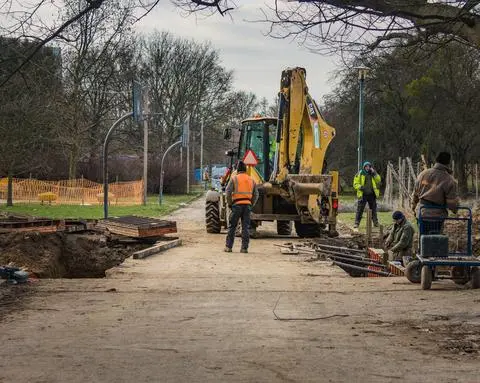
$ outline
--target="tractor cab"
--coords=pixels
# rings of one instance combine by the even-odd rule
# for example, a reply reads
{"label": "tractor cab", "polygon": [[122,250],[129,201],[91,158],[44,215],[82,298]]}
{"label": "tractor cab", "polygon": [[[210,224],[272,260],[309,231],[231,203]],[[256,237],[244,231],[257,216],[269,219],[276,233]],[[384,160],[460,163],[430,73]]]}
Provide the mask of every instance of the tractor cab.
{"label": "tractor cab", "polygon": [[276,148],[276,131],[277,119],[272,117],[264,117],[257,115],[257,116],[243,120],[240,130],[241,131],[239,143],[238,158],[243,159],[247,151],[251,149],[259,161],[255,168],[256,170],[263,180],[268,180],[273,169],[274,159]]}

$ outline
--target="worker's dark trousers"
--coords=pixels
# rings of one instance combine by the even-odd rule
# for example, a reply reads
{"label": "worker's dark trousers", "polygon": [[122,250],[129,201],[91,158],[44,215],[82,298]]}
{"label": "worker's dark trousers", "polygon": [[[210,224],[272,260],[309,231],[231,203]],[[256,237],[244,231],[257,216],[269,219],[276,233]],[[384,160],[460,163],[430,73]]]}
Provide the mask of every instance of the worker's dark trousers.
{"label": "worker's dark trousers", "polygon": [[372,212],[372,221],[376,224],[378,223],[377,210],[376,195],[374,194],[370,194],[366,195],[362,195],[364,196],[362,198],[358,200],[357,209],[355,220],[355,224],[359,225],[360,221],[361,221],[364,210],[367,203]]}
{"label": "worker's dark trousers", "polygon": [[248,249],[249,243],[249,235],[250,219],[251,205],[244,204],[246,205],[233,205],[229,218],[229,224],[227,237],[226,242],[226,247],[231,248],[233,247],[236,229],[240,218],[242,222],[242,248]]}

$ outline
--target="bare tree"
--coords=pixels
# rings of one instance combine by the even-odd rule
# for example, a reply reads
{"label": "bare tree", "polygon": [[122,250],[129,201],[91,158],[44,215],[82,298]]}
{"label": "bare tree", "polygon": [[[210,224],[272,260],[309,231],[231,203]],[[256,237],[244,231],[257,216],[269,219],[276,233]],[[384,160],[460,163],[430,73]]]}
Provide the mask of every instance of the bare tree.
{"label": "bare tree", "polygon": [[353,52],[360,52],[377,48],[387,48],[400,45],[411,45],[428,42],[438,43],[440,35],[443,40],[456,40],[480,48],[480,1],[470,0],[366,0],[362,1],[340,0],[311,1],[303,0],[286,2],[275,0],[274,4],[264,11],[266,22],[270,23],[269,35],[279,38],[297,38],[307,47],[315,51],[335,52],[339,50]]}
{"label": "bare tree", "polygon": [[[199,43],[191,40],[175,37],[171,34],[166,32],[161,33],[156,32],[143,39],[139,64],[141,77],[145,85],[149,90],[151,101],[150,108],[153,115],[150,125],[152,134],[149,143],[150,158],[158,163],[164,152],[169,145],[178,140],[181,134],[181,125],[189,117],[191,137],[199,142],[200,125],[204,124],[205,148],[208,152],[208,143],[213,136],[217,135],[216,142],[220,134],[220,128],[229,115],[225,107],[228,103],[228,96],[232,86],[232,72],[221,66],[218,52],[209,44]],[[166,173],[166,184],[170,182],[170,178],[176,174],[173,170]],[[158,176],[153,175],[151,186],[158,182]],[[171,167],[179,171],[178,162]],[[156,164],[152,164],[152,170],[158,175],[154,168]]]}
{"label": "bare tree", "polygon": [[[54,148],[52,147],[51,132],[56,120],[54,104],[57,98],[60,79],[60,61],[54,50],[45,48],[12,78],[8,85],[0,88],[0,97],[2,101],[0,105],[0,175],[8,175],[8,186],[7,205],[12,205],[12,177],[28,174],[30,171],[39,170],[48,166],[44,160]],[[0,81],[10,73],[11,68],[21,62],[31,47],[29,42],[10,39],[0,38]]]}
{"label": "bare tree", "polygon": [[[313,50],[333,52],[339,49],[357,52],[367,49],[382,48],[400,45],[409,45],[433,41],[438,44],[438,36],[448,40],[457,40],[476,47],[480,47],[480,0],[324,0],[320,1],[306,0],[274,0],[264,8],[265,20],[259,20],[270,24],[270,36],[278,38],[298,38],[304,45]],[[5,0],[2,5],[0,31],[6,36],[35,38],[38,42],[26,60],[30,59],[45,44],[62,36],[63,31],[96,10],[112,3],[106,0],[86,0],[77,12],[65,19],[60,17],[64,11],[62,6],[53,6],[54,3],[38,0],[26,4],[12,0]],[[224,15],[238,7],[233,0],[172,0],[173,3],[190,12],[218,13]],[[134,10],[138,19],[146,15],[158,4],[159,0],[145,3],[141,0],[122,0],[121,8]],[[40,17],[42,10],[56,8],[59,22],[48,22]]]}
{"label": "bare tree", "polygon": [[[118,9],[114,4],[105,4],[102,8],[88,13],[74,25],[67,28],[62,36],[64,71],[63,85],[64,97],[60,106],[63,124],[57,133],[57,138],[63,148],[68,159],[68,174],[71,179],[77,177],[77,166],[80,158],[95,159],[107,127],[107,122],[118,114],[118,109],[123,103],[122,91],[128,92],[129,87],[125,88],[117,88],[118,78],[123,74],[118,72],[119,62],[124,54],[131,38],[128,28],[133,20],[129,9]],[[68,12],[65,17],[68,19],[83,7],[82,3],[72,1],[67,4]]]}
{"label": "bare tree", "polygon": [[152,149],[162,150],[178,138],[181,132],[180,124],[185,121],[188,113],[193,120],[194,125],[201,119],[208,123],[218,115],[218,108],[222,103],[232,84],[232,72],[224,69],[220,64],[218,52],[212,48],[210,44],[201,44],[194,41],[175,37],[168,32],[160,33],[156,32],[149,36],[143,43],[143,52],[141,62],[141,75],[150,91],[151,101],[151,110],[155,115],[152,129],[156,133],[152,145]]}
{"label": "bare tree", "polygon": [[[476,49],[457,43],[452,43],[438,49],[426,56],[421,52],[399,47],[390,52],[377,52],[366,57],[364,63],[371,68],[365,92],[365,150],[366,158],[374,162],[380,171],[385,171],[387,162],[400,156],[408,156],[419,162],[422,154],[430,163],[441,150],[450,150],[455,161],[455,174],[459,181],[460,192],[465,193],[467,188],[467,177],[466,168],[468,163],[478,161],[479,155],[475,148],[480,145],[480,133],[476,116],[480,103],[480,76],[478,64],[480,52]],[[330,158],[335,167],[341,169],[341,174],[353,176],[357,170],[356,162],[358,111],[358,80],[356,71],[345,71],[337,88],[326,100],[325,114],[328,120],[337,130],[335,143],[329,152]]]}

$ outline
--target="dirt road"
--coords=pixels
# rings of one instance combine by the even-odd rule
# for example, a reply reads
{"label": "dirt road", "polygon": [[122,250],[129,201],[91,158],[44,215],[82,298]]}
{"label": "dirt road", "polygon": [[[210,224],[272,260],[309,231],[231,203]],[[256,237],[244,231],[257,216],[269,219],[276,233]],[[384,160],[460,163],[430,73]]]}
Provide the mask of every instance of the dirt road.
{"label": "dirt road", "polygon": [[128,260],[108,273],[105,279],[41,280],[34,288],[34,293],[23,298],[23,306],[0,319],[0,382],[340,382],[480,382],[480,295],[478,290],[460,289],[449,283],[434,284],[432,291],[422,291],[402,278],[351,278],[328,262],[306,262],[304,257],[282,255],[273,244],[286,241],[272,238],[253,240],[250,254],[240,254],[238,242],[232,254],[222,253],[224,235],[207,235],[203,228],[203,201],[199,200],[189,207],[176,212],[171,218],[177,220],[184,246],[144,260]]}

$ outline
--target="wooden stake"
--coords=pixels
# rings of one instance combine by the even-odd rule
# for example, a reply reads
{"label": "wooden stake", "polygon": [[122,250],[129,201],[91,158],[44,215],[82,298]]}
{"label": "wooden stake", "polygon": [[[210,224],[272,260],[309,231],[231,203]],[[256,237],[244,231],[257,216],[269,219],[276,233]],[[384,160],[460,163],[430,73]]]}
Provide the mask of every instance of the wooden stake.
{"label": "wooden stake", "polygon": [[366,231],[366,247],[368,248],[371,241],[372,229],[372,212],[370,208],[368,208],[367,211]]}
{"label": "wooden stake", "polygon": [[413,183],[416,181],[417,175],[414,170],[413,165],[411,158],[407,157],[407,162],[409,170],[409,175],[412,179]]}
{"label": "wooden stake", "polygon": [[[393,175],[396,179],[399,184],[399,192],[400,194],[403,193],[408,195],[408,191],[403,183],[402,183],[399,175],[393,167],[392,165],[391,170]],[[410,196],[408,196],[408,199],[410,199]]]}

